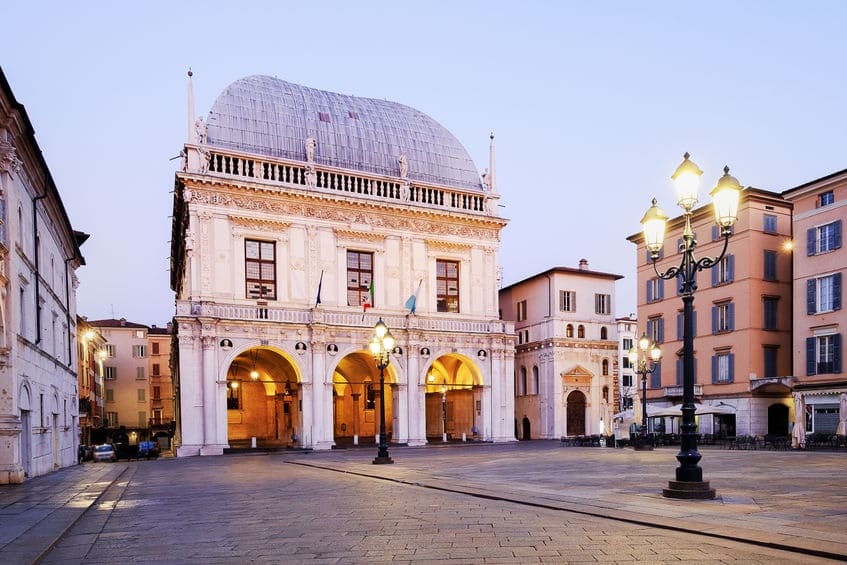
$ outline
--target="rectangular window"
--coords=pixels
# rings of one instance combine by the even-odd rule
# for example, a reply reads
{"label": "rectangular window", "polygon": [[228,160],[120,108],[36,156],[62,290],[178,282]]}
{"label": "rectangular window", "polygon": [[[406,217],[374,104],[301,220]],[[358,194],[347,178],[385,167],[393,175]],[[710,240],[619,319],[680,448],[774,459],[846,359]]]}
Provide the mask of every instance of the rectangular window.
{"label": "rectangular window", "polygon": [[145,367],[141,366],[140,367],[136,367],[136,379],[141,380],[145,379]]}
{"label": "rectangular window", "polygon": [[133,345],[133,358],[143,358],[147,356],[147,349],[146,345]]}
{"label": "rectangular window", "polygon": [[650,380],[649,387],[653,389],[661,388],[661,381],[662,383],[661,371],[662,365],[661,362],[654,364],[653,370],[650,374]]}
{"label": "rectangular window", "polygon": [[[684,385],[684,361],[682,355],[676,359],[676,378],[675,385]],[[694,383],[697,384],[697,367],[698,365],[695,357],[693,360],[693,373]]]}
{"label": "rectangular window", "polygon": [[158,355],[160,352],[160,346],[159,342],[152,342],[151,345],[151,353],[154,355]]}
{"label": "rectangular window", "polygon": [[655,317],[657,318],[648,319],[646,325],[646,333],[649,338],[656,343],[664,343],[664,321],[662,317]]}
{"label": "rectangular window", "polygon": [[163,423],[163,411],[160,409],[154,409],[152,412],[152,424],[159,425]]}
{"label": "rectangular window", "polygon": [[319,121],[324,122],[330,122],[330,114],[326,112],[318,112],[319,120]]}
{"label": "rectangular window", "polygon": [[105,380],[115,380],[116,378],[116,367],[113,367],[108,366],[104,367],[104,376]]}
{"label": "rectangular window", "polygon": [[151,375],[154,376],[161,376],[160,369],[160,364],[156,363],[155,362],[152,366],[152,371]]}
{"label": "rectangular window", "polygon": [[777,216],[770,214],[764,214],[763,219],[763,231],[766,233],[777,234]]}
{"label": "rectangular window", "polygon": [[622,386],[627,387],[631,387],[632,385],[632,375],[628,374],[623,374],[622,377]]}
{"label": "rectangular window", "polygon": [[135,337],[138,339],[143,339],[145,338],[145,334],[144,330],[136,330],[135,333]]}
{"label": "rectangular window", "polygon": [[730,254],[722,258],[721,261],[712,268],[712,286],[730,283],[734,278],[734,255]]}
{"label": "rectangular window", "polygon": [[819,203],[819,207],[830,205],[834,203],[834,192],[831,190],[820,194],[818,205]]}
{"label": "rectangular window", "polygon": [[772,250],[763,250],[764,263],[763,278],[768,281],[777,281],[777,252]]}
{"label": "rectangular window", "polygon": [[734,354],[727,352],[720,352],[712,357],[712,380],[713,384],[720,383],[730,383],[734,381]]}
{"label": "rectangular window", "polygon": [[245,268],[246,298],[260,300],[276,300],[276,266],[275,243],[269,242],[245,239]]}
{"label": "rectangular window", "polygon": [[777,376],[777,370],[778,348],[773,346],[763,346],[763,353],[764,357],[763,378],[772,378]]}
{"label": "rectangular window", "polygon": [[455,261],[440,260],[436,260],[436,286],[437,312],[444,312],[459,313],[459,262]]}
{"label": "rectangular window", "polygon": [[[682,312],[677,314],[677,340],[684,340],[684,317]],[[697,312],[695,309],[692,313],[692,324],[693,336],[696,337],[697,335]]]}
{"label": "rectangular window", "polygon": [[106,401],[109,402],[114,402],[114,389],[109,389],[108,387],[105,391],[106,395]]}
{"label": "rectangular window", "polygon": [[576,292],[574,291],[560,290],[560,311],[565,312],[576,312]]}
{"label": "rectangular window", "polygon": [[629,350],[633,347],[633,338],[622,338],[622,350],[623,356],[622,367],[625,369],[631,368],[631,364],[629,360],[628,355]]}
{"label": "rectangular window", "polygon": [[107,427],[115,428],[118,427],[118,412],[106,412],[106,421]]}
{"label": "rectangular window", "polygon": [[599,294],[595,294],[595,313],[600,314],[611,314],[611,294],[601,294],[597,293]]}
{"label": "rectangular window", "polygon": [[778,330],[778,298],[774,297],[763,297],[763,329],[768,330]]}
{"label": "rectangular window", "polygon": [[240,408],[239,399],[240,398],[239,393],[240,388],[237,386],[239,382],[235,381],[227,382],[227,410],[237,410]]}
{"label": "rectangular window", "polygon": [[732,331],[734,328],[734,305],[731,301],[713,306],[712,311],[712,334]]}
{"label": "rectangular window", "polygon": [[841,306],[841,273],[834,273],[836,274],[810,279],[807,280],[807,314],[811,314],[828,312],[840,310]]}
{"label": "rectangular window", "polygon": [[837,221],[813,228],[807,229],[807,255],[809,256],[832,251],[841,247],[841,219]]}
{"label": "rectangular window", "polygon": [[116,355],[116,350],[115,345],[111,344],[106,344],[103,346],[109,358],[114,358]]}
{"label": "rectangular window", "polygon": [[525,321],[527,318],[527,300],[523,300],[516,303],[516,320],[519,322]]}
{"label": "rectangular window", "polygon": [[148,425],[146,414],[146,411],[138,411],[138,426],[141,428],[146,428]]}
{"label": "rectangular window", "polygon": [[159,386],[153,386],[152,389],[152,400],[157,401],[161,400],[161,387]]}
{"label": "rectangular window", "polygon": [[142,402],[146,401],[146,389],[140,388],[142,389],[137,389],[137,400],[138,402]]}
{"label": "rectangular window", "polygon": [[664,297],[664,279],[658,278],[653,278],[646,281],[647,284],[646,289],[646,298],[648,303],[662,300]]}
{"label": "rectangular window", "polygon": [[371,302],[370,290],[373,278],[373,253],[354,251],[347,251],[347,302],[348,306],[362,307],[363,304]]}
{"label": "rectangular window", "polygon": [[841,373],[841,334],[830,334],[807,338],[807,375],[826,374],[836,374]]}

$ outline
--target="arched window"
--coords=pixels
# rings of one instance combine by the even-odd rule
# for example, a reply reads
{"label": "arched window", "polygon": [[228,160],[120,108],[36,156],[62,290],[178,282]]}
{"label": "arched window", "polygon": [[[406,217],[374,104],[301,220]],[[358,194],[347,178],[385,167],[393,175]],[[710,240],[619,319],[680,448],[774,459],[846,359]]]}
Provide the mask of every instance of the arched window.
{"label": "arched window", "polygon": [[609,360],[607,359],[603,359],[602,362],[602,375],[607,376],[608,376],[609,372]]}
{"label": "arched window", "polygon": [[604,340],[608,339],[607,334],[607,328],[605,327],[601,327],[600,335],[600,339],[603,340]]}
{"label": "arched window", "polygon": [[535,395],[539,394],[539,372],[537,366],[533,366],[532,371],[532,385],[531,394],[535,394]]}
{"label": "arched window", "polygon": [[569,338],[573,338],[574,334],[573,325],[569,324],[568,324],[566,328],[566,337]]}
{"label": "arched window", "polygon": [[585,329],[584,325],[579,325],[578,328],[578,338],[585,338]]}
{"label": "arched window", "polygon": [[527,387],[527,372],[525,367],[521,367],[520,371],[520,375],[518,395],[522,396],[526,395]]}

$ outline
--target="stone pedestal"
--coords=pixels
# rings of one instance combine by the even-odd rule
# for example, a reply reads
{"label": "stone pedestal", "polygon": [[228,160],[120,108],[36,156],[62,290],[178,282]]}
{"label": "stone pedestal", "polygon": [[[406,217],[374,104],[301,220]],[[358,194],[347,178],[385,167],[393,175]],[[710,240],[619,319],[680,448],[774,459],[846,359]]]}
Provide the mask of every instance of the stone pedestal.
{"label": "stone pedestal", "polygon": [[667,498],[686,499],[714,499],[716,495],[715,489],[711,488],[708,481],[669,481],[669,487],[662,490],[663,496]]}

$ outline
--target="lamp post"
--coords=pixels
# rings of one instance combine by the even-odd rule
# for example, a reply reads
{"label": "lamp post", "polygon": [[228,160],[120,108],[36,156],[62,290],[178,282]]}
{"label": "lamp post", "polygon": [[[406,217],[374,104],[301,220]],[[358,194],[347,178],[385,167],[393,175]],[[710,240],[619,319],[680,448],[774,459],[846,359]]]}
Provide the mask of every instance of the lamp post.
{"label": "lamp post", "polygon": [[441,386],[442,398],[442,439],[443,443],[447,443],[447,400],[446,402],[447,388],[446,383]]}
{"label": "lamp post", "polygon": [[384,376],[384,370],[390,365],[390,354],[396,342],[385,324],[380,318],[374,328],[374,334],[369,346],[379,372],[380,386],[379,392],[380,412],[380,428],[378,453],[372,464],[392,464],[393,460],[389,457],[386,435],[384,392],[385,381]]}
{"label": "lamp post", "polygon": [[661,350],[645,333],[638,339],[637,346],[633,346],[628,353],[628,358],[631,365],[636,373],[641,375],[642,392],[641,396],[642,412],[642,424],[639,441],[635,444],[635,449],[640,450],[652,450],[653,446],[648,441],[648,429],[647,398],[646,394],[647,386],[647,375],[652,373],[661,357]]}
{"label": "lamp post", "polygon": [[697,449],[694,397],[693,318],[693,294],[696,289],[696,272],[716,266],[726,253],[733,226],[737,220],[740,193],[743,188],[729,173],[729,167],[724,167],[724,173],[710,193],[716,221],[724,242],[718,257],[695,258],[694,251],[697,244],[691,224],[692,211],[697,203],[697,193],[702,170],[689,159],[690,155],[685,152],[684,159],[672,176],[678,192],[678,204],[683,210],[684,225],[680,247],[682,257],[678,266],[670,267],[664,273],[659,272],[656,263],[662,250],[666,224],[668,217],[658,206],[655,197],[641,221],[646,247],[649,252],[656,275],[665,280],[679,279],[683,305],[683,396],[680,452],[676,457],[680,464],[676,471],[676,481],[669,481],[669,487],[663,490],[663,496],[673,498],[696,499],[711,499],[715,497],[715,490],[710,488],[708,481],[703,481],[702,468],[698,465],[701,456]]}

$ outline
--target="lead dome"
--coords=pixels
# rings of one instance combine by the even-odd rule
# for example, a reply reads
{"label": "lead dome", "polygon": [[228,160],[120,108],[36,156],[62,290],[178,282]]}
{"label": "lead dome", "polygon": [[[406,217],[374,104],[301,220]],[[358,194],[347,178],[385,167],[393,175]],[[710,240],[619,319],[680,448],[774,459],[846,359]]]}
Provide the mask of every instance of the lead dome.
{"label": "lead dome", "polygon": [[445,128],[424,113],[405,105],[389,101],[345,95],[306,87],[268,76],[254,75],[239,80],[229,85],[217,98],[207,118],[207,143],[211,145],[272,157],[305,161],[305,139],[316,138],[315,163],[389,176],[399,176],[399,157],[406,154],[409,180],[458,188],[483,191],[479,173],[463,145]]}

